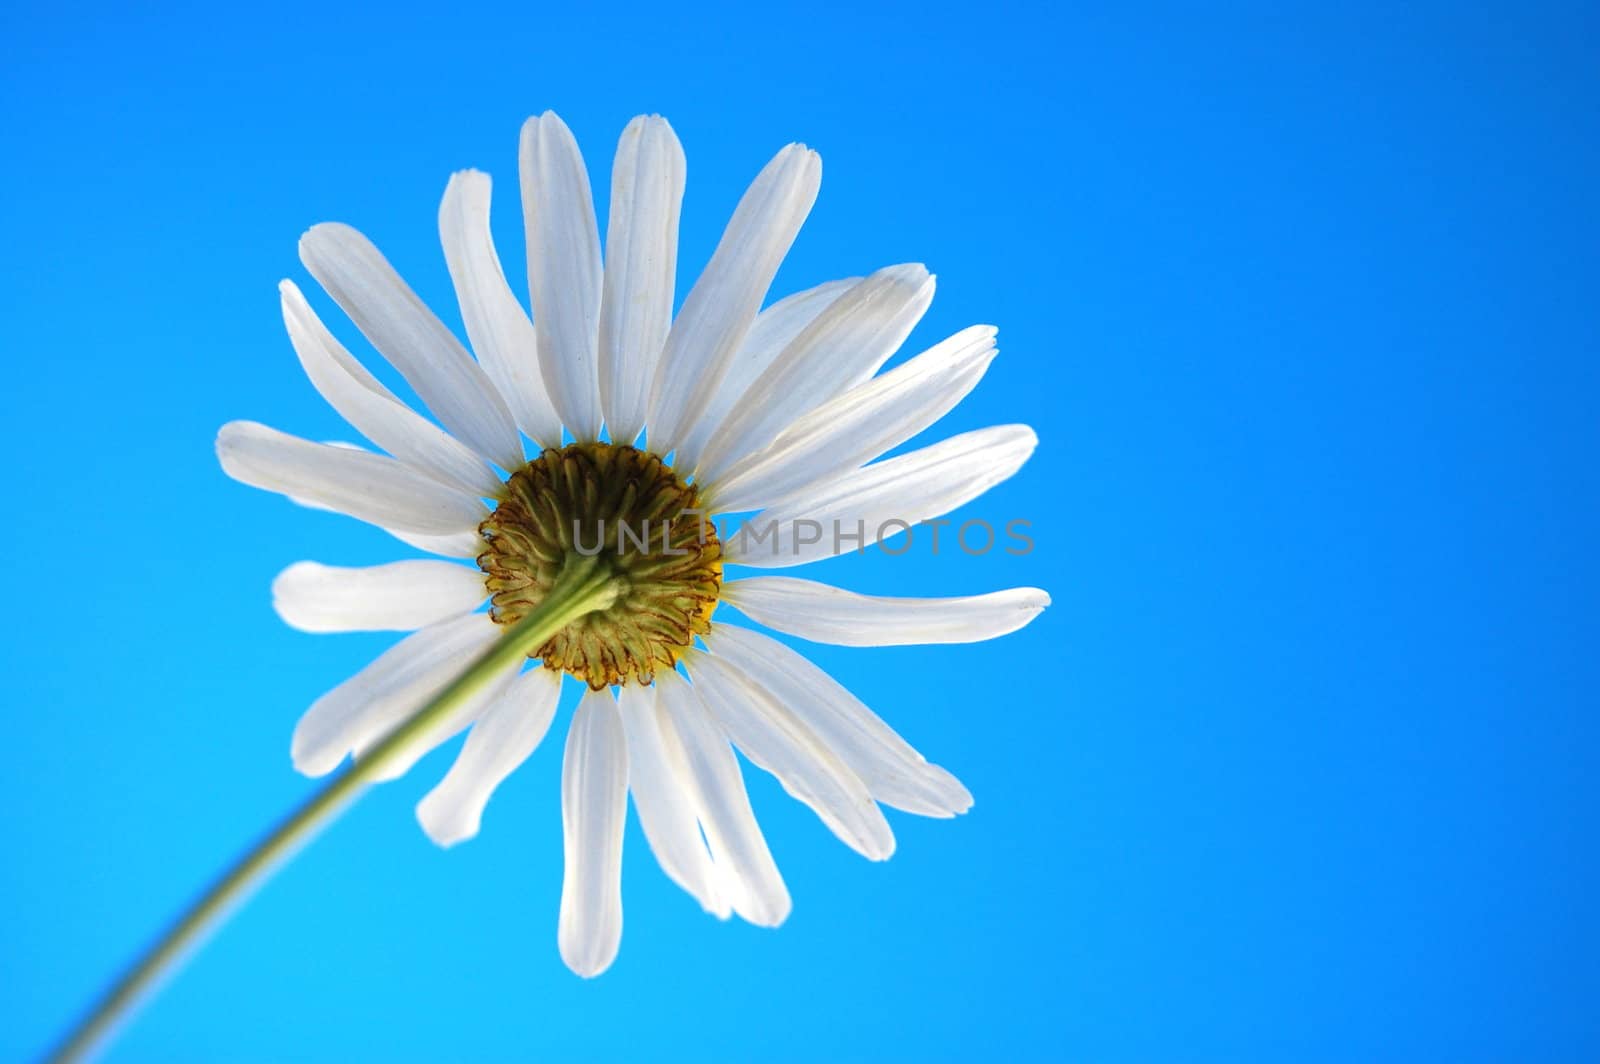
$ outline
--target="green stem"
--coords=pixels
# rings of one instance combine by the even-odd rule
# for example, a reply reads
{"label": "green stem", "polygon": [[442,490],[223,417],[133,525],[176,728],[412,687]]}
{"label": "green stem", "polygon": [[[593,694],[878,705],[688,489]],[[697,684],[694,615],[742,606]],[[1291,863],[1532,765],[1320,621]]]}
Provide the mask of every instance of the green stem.
{"label": "green stem", "polygon": [[369,779],[400,756],[426,731],[481,688],[578,617],[610,605],[617,591],[609,572],[590,558],[572,556],[543,602],[506,631],[502,637],[441,692],[295,811],[213,884],[167,932],[116,982],[46,1061],[61,1064],[84,1059],[203,936],[287,857],[363,793]]}

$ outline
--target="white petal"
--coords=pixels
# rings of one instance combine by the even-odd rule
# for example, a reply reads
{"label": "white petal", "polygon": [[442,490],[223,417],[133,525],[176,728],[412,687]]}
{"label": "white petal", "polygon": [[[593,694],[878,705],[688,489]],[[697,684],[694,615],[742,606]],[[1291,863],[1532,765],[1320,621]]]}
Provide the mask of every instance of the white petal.
{"label": "white petal", "polygon": [[959,507],[1014,474],[1034,451],[1038,439],[1029,427],[1011,424],[965,433],[916,451],[870,465],[820,484],[754,516],[725,545],[725,559],[731,563],[779,569],[863,548]]}
{"label": "white petal", "polygon": [[519,674],[484,711],[474,724],[454,764],[442,781],[421,800],[415,812],[426,833],[436,844],[448,847],[478,834],[482,814],[495,789],[530,755],[546,734],[558,704],[561,685],[560,673],[534,666]]}
{"label": "white petal", "polygon": [[401,542],[428,553],[454,558],[469,559],[476,558],[485,550],[485,544],[476,529],[440,536],[420,535],[392,528],[383,529]]}
{"label": "white petal", "polygon": [[931,303],[935,285],[933,277],[919,264],[886,267],[865,279],[834,302],[797,336],[735,403],[730,414],[710,440],[697,465],[697,478],[714,484],[733,463],[766,447],[800,415],[869,378],[899,347]]}
{"label": "white petal", "polygon": [[655,453],[666,454],[684,439],[706,409],[731,360],[745,338],[777,270],[815,200],[821,182],[821,157],[797,143],[784,148],[760,173],[740,201],[712,258],[687,297],[669,335],[653,382],[649,420],[650,446]]}
{"label": "white petal", "polygon": [[949,771],[929,763],[851,693],[805,657],[780,642],[738,626],[723,624],[716,627],[707,643],[715,655],[743,670],[747,677],[807,724],[826,745],[864,781],[874,799],[900,809],[925,816],[948,817],[968,810],[973,797]]}
{"label": "white petal", "polygon": [[898,598],[866,596],[814,581],[779,577],[759,577],[724,583],[722,599],[762,625],[818,642],[855,646],[887,646],[978,642],[1007,634],[1028,624],[1051,602],[1048,594],[1041,589],[1024,587],[967,597],[931,598]]}
{"label": "white petal", "polygon": [[568,735],[563,765],[562,802],[565,868],[560,906],[558,942],[563,961],[578,975],[591,978],[608,968],[618,952],[622,930],[622,908],[620,886],[623,837],[627,805],[628,749],[616,705],[609,691],[587,692],[575,713]]}
{"label": "white petal", "polygon": [[734,745],[754,763],[775,776],[789,794],[810,807],[841,840],[871,860],[886,860],[895,849],[892,831],[864,782],[797,715],[714,653],[693,658],[689,669],[703,701]]}
{"label": "white petal", "polygon": [[737,760],[727,740],[710,717],[697,693],[674,671],[656,673],[657,695],[681,742],[698,816],[733,910],[754,925],[776,927],[785,920],[793,905],[752,811]]}
{"label": "white petal", "polygon": [[[441,717],[431,723],[408,747],[370,776],[373,782],[392,780],[407,774],[420,760],[437,747],[468,728],[501,696],[516,676],[521,662],[507,666],[493,675],[479,687]],[[454,667],[443,674],[443,679],[405,714],[388,727],[390,731],[430,699],[438,694],[471,664],[471,658],[454,662]],[[380,733],[365,737],[352,748],[351,755],[358,759],[366,755],[387,733]]]}
{"label": "white petal", "polygon": [[[432,535],[410,532],[400,529],[386,527],[382,529],[401,542],[425,552],[447,557],[476,559],[486,548],[477,528],[441,535]],[[287,496],[291,502],[304,507],[325,512],[342,512],[335,508],[292,494]],[[337,441],[325,441],[327,446],[364,453],[368,453],[365,448],[354,444]]]}
{"label": "white petal", "polygon": [[299,501],[389,528],[432,535],[446,535],[473,530],[489,513],[481,500],[417,472],[397,460],[363,451],[310,442],[253,422],[235,421],[222,426],[215,445],[220,463],[228,476],[251,486],[295,497]]}
{"label": "white petal", "polygon": [[322,776],[336,767],[349,752],[370,747],[428,701],[493,643],[500,630],[486,614],[474,613],[431,625],[405,638],[355,675],[319,698],[297,722],[290,751],[296,768],[305,775]]}
{"label": "white petal", "polygon": [[605,250],[604,282],[599,325],[599,394],[612,442],[622,444],[633,442],[645,425],[651,381],[672,320],[680,210],[687,170],[683,150],[668,122],[658,116],[641,116],[630,122],[621,136],[613,168],[611,201]]}
{"label": "white petal", "polygon": [[362,568],[332,567],[304,560],[287,567],[273,582],[274,608],[288,625],[307,632],[410,631],[472,611],[488,597],[483,574],[477,569],[446,562],[419,560]]}
{"label": "white petal", "polygon": [[555,410],[576,439],[584,442],[598,439],[601,424],[596,357],[597,331],[602,275],[598,232],[589,180],[579,149],[569,129],[552,111],[527,120],[521,134],[520,165],[530,287],[542,376]]}
{"label": "white petal", "polygon": [[675,465],[686,470],[694,469],[700,454],[717,428],[725,419],[735,402],[801,331],[829,306],[862,279],[847,278],[822,284],[789,296],[773,304],[758,315],[715,391],[705,411],[690,429],[684,441],[679,445]]}
{"label": "white petal", "polygon": [[501,482],[476,453],[409,408],[369,373],[329,332],[292,281],[280,281],[282,313],[291,342],[308,377],[324,399],[354,427],[375,444],[419,471],[478,495],[494,494]]}
{"label": "white petal", "polygon": [[482,368],[524,432],[543,447],[561,447],[561,423],[546,391],[540,368],[534,327],[508,284],[494,244],[490,224],[491,178],[486,174],[468,169],[452,175],[438,213],[441,241],[469,339]]}
{"label": "white petal", "polygon": [[712,491],[714,509],[725,512],[738,512],[771,504],[794,492],[875,459],[928,427],[960,402],[978,383],[995,355],[993,327],[977,325],[950,338],[887,373],[877,376],[814,408],[781,432],[770,447],[737,463],[716,481]]}
{"label": "white petal", "polygon": [[629,756],[629,784],[644,833],[661,867],[673,881],[698,900],[706,911],[725,919],[731,910],[717,886],[717,874],[697,823],[694,791],[687,760],[671,719],[659,704],[656,689],[627,685],[620,690],[619,710],[627,737]]}
{"label": "white petal", "polygon": [[514,421],[506,405],[470,354],[399,276],[374,245],[355,229],[339,223],[324,223],[311,228],[300,240],[301,260],[385,359],[393,364],[446,429],[485,458],[511,470],[522,463],[522,447]]}

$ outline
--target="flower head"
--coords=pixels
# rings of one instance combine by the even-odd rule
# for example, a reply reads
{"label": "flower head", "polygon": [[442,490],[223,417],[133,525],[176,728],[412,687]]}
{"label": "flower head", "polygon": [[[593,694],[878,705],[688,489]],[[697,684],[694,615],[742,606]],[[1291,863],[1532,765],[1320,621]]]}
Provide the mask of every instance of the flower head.
{"label": "flower head", "polygon": [[[621,848],[628,793],[661,867],[709,912],[771,926],[784,921],[791,901],[751,809],[734,749],[773,775],[847,844],[872,860],[888,858],[895,843],[879,804],[939,818],[965,812],[972,798],[952,774],[928,762],[854,696],[788,645],[727,620],[724,602],[764,626],[810,640],[855,646],[979,641],[1019,629],[1049,603],[1046,593],[1027,587],[960,599],[875,598],[787,576],[726,579],[724,565],[784,568],[856,549],[953,510],[1017,471],[1037,443],[1027,426],[990,427],[879,461],[941,417],[977,385],[995,354],[995,329],[977,325],[880,374],[931,303],[935,281],[921,265],[896,265],[761,304],[820,187],[820,157],[800,144],[783,148],[756,177],[675,319],[672,313],[685,156],[664,119],[640,116],[627,125],[615,155],[604,265],[586,169],[569,129],[551,112],[524,125],[520,158],[532,319],[507,284],[489,231],[490,178],[472,170],[451,177],[439,213],[440,234],[471,351],[436,318],[363,235],[341,224],[316,225],[300,242],[302,262],[437,419],[410,409],[332,336],[292,281],[281,283],[283,315],[294,350],[317,391],[378,451],[306,441],[248,421],[224,425],[216,445],[225,472],[243,482],[372,523],[421,550],[462,561],[414,560],[351,570],[300,561],[274,581],[275,607],[290,625],[313,632],[389,630],[413,633],[312,705],[295,728],[291,754],[300,771],[319,776],[374,747],[547,595],[577,559],[607,575],[607,600],[531,650],[529,667],[508,667],[388,768],[392,777],[455,733],[469,731],[452,769],[417,807],[423,829],[443,846],[474,836],[494,788],[536,748],[553,719],[564,674],[585,688],[568,730],[562,779],[565,867],[558,942],[565,962],[583,976],[603,972],[619,948]],[[714,517],[754,511],[739,534],[723,538]],[[843,525],[864,538],[817,533]]]}

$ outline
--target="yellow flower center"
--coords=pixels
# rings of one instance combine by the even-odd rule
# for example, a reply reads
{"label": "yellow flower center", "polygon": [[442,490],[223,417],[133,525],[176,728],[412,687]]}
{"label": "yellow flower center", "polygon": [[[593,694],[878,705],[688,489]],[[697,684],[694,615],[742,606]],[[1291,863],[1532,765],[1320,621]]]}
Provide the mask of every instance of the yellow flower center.
{"label": "yellow flower center", "polygon": [[696,636],[708,633],[722,578],[722,552],[712,520],[698,509],[698,492],[656,456],[629,446],[587,442],[547,450],[509,477],[498,506],[479,528],[488,549],[476,559],[486,575],[493,621],[509,626],[544,599],[567,557],[590,556],[608,568],[622,590],[613,605],[578,619],[528,655],[543,660],[545,667],[568,672],[597,690],[614,683],[650,683],[657,669],[671,669]]}

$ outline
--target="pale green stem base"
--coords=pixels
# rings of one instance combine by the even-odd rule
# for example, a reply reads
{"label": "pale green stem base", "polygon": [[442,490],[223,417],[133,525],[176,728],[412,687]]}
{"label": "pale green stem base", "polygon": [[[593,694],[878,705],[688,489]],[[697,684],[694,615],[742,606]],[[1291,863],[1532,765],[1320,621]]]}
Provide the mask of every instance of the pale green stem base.
{"label": "pale green stem base", "polygon": [[121,978],[47,1059],[52,1064],[83,1060],[202,937],[288,856],[360,795],[370,778],[407,751],[422,734],[474,693],[578,617],[610,605],[618,591],[609,572],[590,558],[572,557],[546,599],[509,629],[494,645],[435,697],[293,813],[219,879]]}

